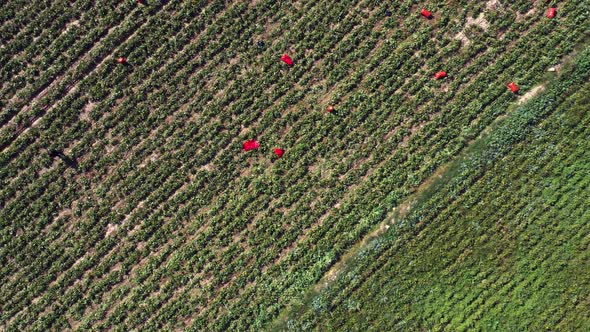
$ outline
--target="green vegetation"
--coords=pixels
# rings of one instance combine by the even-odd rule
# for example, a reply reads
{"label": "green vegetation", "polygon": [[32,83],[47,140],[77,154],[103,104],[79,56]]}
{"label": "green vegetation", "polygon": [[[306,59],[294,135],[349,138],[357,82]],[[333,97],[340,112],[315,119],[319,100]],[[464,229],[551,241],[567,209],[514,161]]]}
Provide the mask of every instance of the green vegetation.
{"label": "green vegetation", "polygon": [[419,201],[406,216],[401,216],[385,234],[372,239],[353,257],[328,286],[308,294],[306,301],[295,306],[288,315],[277,322],[284,330],[308,330],[315,326],[318,330],[446,330],[455,331],[468,330],[539,331],[543,330],[582,331],[590,327],[590,318],[587,309],[590,304],[590,213],[588,209],[590,177],[590,83],[579,86],[590,78],[590,48],[586,48],[570,71],[548,86],[546,92],[518,109],[451,166],[450,172],[419,197]]}
{"label": "green vegetation", "polygon": [[[519,99],[505,85],[514,80],[524,94],[546,78],[548,68],[556,65],[589,35],[590,19],[586,0],[550,1],[559,8],[557,18],[547,19],[545,1],[452,1],[438,2],[351,0],[160,1],[80,0],[31,1],[11,0],[0,2],[0,304],[0,331],[98,330],[107,329],[153,331],[188,329],[193,331],[262,330],[286,312],[290,304],[301,299],[339,259],[389,216],[392,209],[413,194],[439,167],[451,161]],[[516,131],[497,147],[502,154],[529,133]],[[410,219],[398,230],[400,238],[412,237],[416,229]],[[243,152],[242,143],[257,138],[261,149]],[[419,16],[422,5],[434,12],[431,21]],[[296,61],[290,68],[279,59],[286,52]],[[408,307],[390,308],[394,316],[409,312]],[[328,312],[332,302],[318,301],[317,307]],[[278,147],[286,150],[280,160],[271,152]],[[434,74],[444,69],[449,76],[435,81]],[[316,324],[316,318],[304,316],[302,322]],[[531,112],[538,122],[547,114]],[[116,62],[120,56],[128,59],[127,66]],[[335,105],[335,113],[325,112],[328,105]],[[454,199],[460,192],[442,198]]]}

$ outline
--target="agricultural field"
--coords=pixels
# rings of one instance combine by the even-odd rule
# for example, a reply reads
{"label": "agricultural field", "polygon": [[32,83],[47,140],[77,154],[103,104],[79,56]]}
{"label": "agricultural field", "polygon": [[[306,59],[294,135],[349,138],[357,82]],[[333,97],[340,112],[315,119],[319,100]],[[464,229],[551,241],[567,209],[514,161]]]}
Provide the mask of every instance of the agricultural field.
{"label": "agricultural field", "polygon": [[[588,1],[444,1],[440,2],[351,0],[335,1],[103,1],[75,0],[35,1],[8,0],[0,3],[0,331],[96,330],[189,331],[331,330],[446,329],[581,329],[588,324],[588,273],[587,151],[588,92],[590,13]],[[431,185],[430,179],[452,165],[477,161]],[[401,216],[409,198],[421,196],[429,194]],[[493,151],[484,158],[469,159],[479,151]],[[521,91],[513,94],[506,84],[515,82]],[[429,8],[432,17],[421,15],[421,8]],[[546,17],[552,7],[558,8],[555,17]]]}

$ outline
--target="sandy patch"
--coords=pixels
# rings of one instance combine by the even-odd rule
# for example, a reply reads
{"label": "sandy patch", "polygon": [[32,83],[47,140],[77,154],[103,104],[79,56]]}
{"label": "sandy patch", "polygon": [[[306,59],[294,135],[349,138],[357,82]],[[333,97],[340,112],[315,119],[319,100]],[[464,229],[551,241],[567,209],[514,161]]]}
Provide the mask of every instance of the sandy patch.
{"label": "sandy patch", "polygon": [[111,235],[118,230],[118,225],[114,224],[108,224],[107,227],[106,232],[106,236],[110,236]]}
{"label": "sandy patch", "polygon": [[486,4],[486,8],[489,10],[496,10],[502,7],[502,6],[499,0],[488,0]]}
{"label": "sandy patch", "polygon": [[479,13],[481,14],[476,18],[470,17],[467,18],[466,23],[462,31],[457,34],[454,38],[461,41],[463,45],[463,46],[467,46],[471,43],[470,42],[469,38],[467,37],[465,33],[466,29],[470,27],[471,26],[477,26],[481,28],[485,31],[487,31],[490,25],[488,21],[485,18],[483,13]]}
{"label": "sandy patch", "polygon": [[475,25],[481,27],[486,32],[489,27],[489,23],[485,18],[483,13],[479,13],[481,14],[476,18],[475,19],[470,17],[467,18],[467,21],[466,26],[468,26]]}
{"label": "sandy patch", "polygon": [[519,105],[525,103],[532,98],[537,95],[545,89],[545,87],[544,85],[540,85],[535,87],[523,95],[519,98],[518,103]]}
{"label": "sandy patch", "polygon": [[91,118],[90,115],[92,111],[93,111],[97,104],[98,103],[94,102],[91,101],[84,106],[83,110],[80,114],[80,120],[82,120],[90,122]]}

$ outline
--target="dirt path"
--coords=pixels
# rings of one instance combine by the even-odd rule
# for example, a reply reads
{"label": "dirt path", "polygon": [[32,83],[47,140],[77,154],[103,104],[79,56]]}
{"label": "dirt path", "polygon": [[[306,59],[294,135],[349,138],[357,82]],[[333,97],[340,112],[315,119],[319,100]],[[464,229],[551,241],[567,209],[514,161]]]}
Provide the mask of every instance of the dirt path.
{"label": "dirt path", "polygon": [[518,105],[521,105],[529,101],[529,100],[545,90],[545,85],[543,84],[541,85],[536,86],[530,90],[520,97],[518,101]]}

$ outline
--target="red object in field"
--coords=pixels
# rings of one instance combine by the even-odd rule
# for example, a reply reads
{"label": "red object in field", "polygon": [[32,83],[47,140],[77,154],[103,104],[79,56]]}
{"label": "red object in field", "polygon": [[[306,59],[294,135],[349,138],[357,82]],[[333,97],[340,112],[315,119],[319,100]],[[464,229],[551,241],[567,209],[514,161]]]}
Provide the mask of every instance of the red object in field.
{"label": "red object in field", "polygon": [[447,75],[446,71],[440,71],[435,74],[435,78],[438,80],[439,79],[445,78]]}
{"label": "red object in field", "polygon": [[137,3],[143,5],[145,4],[145,0],[137,0]]}
{"label": "red object in field", "polygon": [[513,93],[517,93],[519,90],[519,89],[515,82],[511,82],[507,85],[508,87]]}
{"label": "red object in field", "polygon": [[554,18],[556,16],[557,12],[557,8],[553,7],[554,8],[549,8],[547,13],[547,17],[550,18]]}
{"label": "red object in field", "polygon": [[258,149],[260,146],[259,142],[256,140],[247,140],[243,145],[244,150],[247,151]]}
{"label": "red object in field", "polygon": [[123,57],[121,57],[117,59],[117,62],[120,64],[126,64],[127,62],[127,58]]}
{"label": "red object in field", "polygon": [[292,66],[293,64],[294,63],[292,59],[289,55],[285,53],[281,58],[281,60],[287,64],[288,66]]}
{"label": "red object in field", "polygon": [[274,152],[277,156],[279,158],[280,158],[284,155],[285,151],[285,150],[280,148],[276,148],[275,147]]}
{"label": "red object in field", "polygon": [[336,110],[335,109],[333,105],[331,105],[327,107],[327,112],[332,113]]}
{"label": "red object in field", "polygon": [[432,13],[426,9],[424,7],[421,11],[421,15],[425,17],[426,18],[430,18],[432,17]]}

